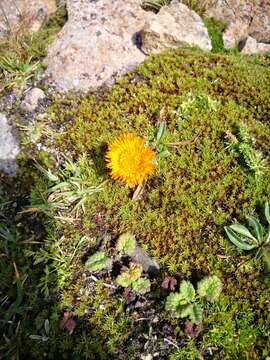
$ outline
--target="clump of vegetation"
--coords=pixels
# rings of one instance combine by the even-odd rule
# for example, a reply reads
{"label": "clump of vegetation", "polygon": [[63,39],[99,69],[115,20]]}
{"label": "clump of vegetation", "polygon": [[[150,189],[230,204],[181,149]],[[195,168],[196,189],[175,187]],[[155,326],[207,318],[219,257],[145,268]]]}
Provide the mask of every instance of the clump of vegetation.
{"label": "clump of vegetation", "polygon": [[29,82],[43,67],[42,60],[46,55],[48,46],[54,39],[56,34],[60,31],[66,20],[67,16],[65,6],[60,6],[57,11],[50,19],[45,26],[43,26],[39,32],[33,34],[29,34],[28,30],[25,26],[23,33],[21,28],[19,33],[13,33],[0,41],[0,94],[6,90],[15,89],[22,91],[23,89]]}
{"label": "clump of vegetation", "polygon": [[201,302],[205,297],[207,301],[212,302],[217,301],[218,298],[221,292],[222,287],[220,279],[216,276],[212,276],[204,278],[204,279],[197,283],[198,288],[196,293],[195,289],[191,282],[184,280],[181,282],[179,292],[177,293],[171,293],[167,298],[165,307],[167,311],[172,311],[178,316],[182,318],[189,317],[192,322],[196,324],[200,323],[202,320],[202,316],[203,312]]}
{"label": "clump of vegetation", "polygon": [[227,25],[223,22],[213,18],[204,17],[203,19],[204,23],[207,28],[209,36],[211,40],[212,46],[212,52],[215,53],[220,53],[225,52],[222,34],[225,29]]}
{"label": "clump of vegetation", "polygon": [[[228,237],[232,243],[242,250],[248,251],[256,249],[255,259],[263,258],[270,270],[270,231],[265,229],[262,225],[258,219],[251,215],[247,215],[246,218],[248,220],[249,224],[253,229],[251,233],[244,225],[238,224],[234,224],[224,228],[226,232]],[[268,223],[268,229],[270,225],[270,218],[269,203],[265,203],[265,217]]]}
{"label": "clump of vegetation", "polygon": [[[82,97],[78,103],[73,97],[67,97],[63,102],[58,100],[48,111],[52,121],[66,130],[55,136],[54,144],[63,150],[68,149],[75,160],[86,153],[92,164],[92,168],[99,178],[107,179],[102,192],[93,195],[87,202],[80,226],[81,231],[93,239],[107,231],[116,234],[125,233],[127,228],[140,242],[171,274],[179,274],[180,278],[202,277],[208,273],[216,273],[223,283],[223,290],[218,303],[222,303],[221,318],[228,318],[228,327],[222,332],[222,323],[218,321],[218,306],[204,304],[204,319],[203,342],[195,342],[195,347],[207,356],[210,347],[213,354],[219,353],[223,356],[240,354],[245,343],[247,353],[260,354],[266,347],[267,332],[250,318],[247,324],[240,315],[244,309],[258,318],[260,324],[265,324],[269,314],[264,310],[267,297],[267,279],[260,276],[260,267],[249,261],[249,268],[245,265],[253,254],[247,254],[245,260],[235,256],[222,228],[230,221],[240,219],[250,209],[254,209],[258,202],[266,201],[269,193],[269,171],[267,167],[259,182],[255,180],[253,171],[247,171],[240,156],[228,149],[227,133],[235,134],[243,122],[247,125],[251,137],[256,139],[255,150],[261,152],[267,161],[270,135],[266,120],[270,110],[268,101],[270,73],[268,68],[259,64],[256,59],[229,55],[203,54],[197,51],[171,50],[160,55],[152,57],[135,71],[117,82],[115,87],[105,92],[98,98],[90,94]],[[156,150],[157,134],[164,133],[158,147],[168,149],[171,156],[159,158],[154,176],[149,178],[138,201],[133,201],[133,191],[110,178],[104,159],[108,145],[121,133],[131,130],[141,137],[149,139],[150,146]],[[219,344],[216,332],[208,333],[214,326],[210,319],[216,322],[220,333],[226,338],[226,346]],[[154,281],[149,292],[145,296],[155,296],[156,286]],[[241,337],[234,320],[240,316]],[[179,337],[184,326],[181,317],[178,321]],[[69,235],[65,230],[68,243],[76,230],[76,225]],[[71,296],[74,283],[69,283],[67,293]],[[253,341],[249,340],[250,333],[246,333],[246,326],[251,331]],[[122,272],[130,270],[129,262]],[[78,262],[78,271],[85,271]],[[175,325],[174,319],[170,317],[170,323]],[[131,239],[131,249],[135,245]]]}
{"label": "clump of vegetation", "polygon": [[42,211],[50,215],[50,211],[54,209],[58,209],[62,210],[68,207],[71,211],[71,213],[78,213],[79,209],[85,210],[85,204],[89,196],[95,193],[102,191],[104,182],[96,186],[89,182],[89,179],[84,171],[82,172],[81,165],[87,161],[86,157],[82,157],[77,164],[67,158],[59,172],[55,176],[51,170],[47,170],[38,164],[36,166],[40,171],[48,180],[49,182],[47,191],[41,195],[42,203],[28,209],[29,212]]}
{"label": "clump of vegetation", "polygon": [[240,124],[239,129],[238,138],[232,134],[228,133],[227,134],[229,141],[228,145],[228,149],[237,154],[243,157],[245,163],[250,170],[255,174],[255,177],[258,181],[262,175],[263,176],[267,168],[267,162],[263,155],[259,150],[255,149],[256,145],[255,139],[251,137],[249,132],[247,126],[243,124]]}
{"label": "clump of vegetation", "polygon": [[142,274],[143,270],[142,266],[137,264],[131,263],[130,267],[126,269],[124,269],[121,273],[116,279],[116,283],[121,286],[126,288],[127,287],[131,286],[134,291],[142,294],[148,292],[150,289],[151,284],[150,283],[149,279],[142,277]]}
{"label": "clump of vegetation", "polygon": [[[96,252],[88,258],[85,264],[86,269],[91,272],[101,270],[109,267],[113,268],[114,263],[121,260],[122,255],[133,255],[137,246],[135,236],[130,233],[124,233],[119,237],[117,241],[115,250],[119,253],[120,257],[117,255],[110,260],[103,251],[98,251]],[[133,291],[138,293],[143,294],[150,291],[151,284],[148,278],[143,275],[143,266],[134,262],[130,262],[128,267],[126,266],[122,266],[120,274],[116,277],[115,282],[119,285],[125,288],[131,287]]]}
{"label": "clump of vegetation", "polygon": [[[79,353],[90,359],[109,358],[136,358],[156,352],[172,359],[204,357],[237,358],[246,353],[251,358],[257,359],[269,356],[268,302],[269,298],[269,279],[261,274],[261,262],[254,263],[252,253],[236,255],[223,230],[226,224],[242,219],[245,213],[253,212],[257,204],[268,200],[270,191],[270,172],[267,166],[257,182],[253,171],[249,171],[241,154],[228,150],[228,134],[235,134],[240,143],[238,130],[242,123],[246,124],[251,138],[257,139],[250,146],[262,154],[268,165],[270,131],[268,126],[270,69],[255,58],[220,54],[213,54],[177,49],[153,57],[116,83],[114,87],[98,94],[89,93],[80,97],[70,94],[65,97],[51,96],[52,105],[47,111],[47,127],[51,123],[52,130],[48,137],[45,132],[38,140],[58,153],[59,164],[53,156],[37,152],[35,147],[22,162],[19,176],[11,181],[1,176],[0,190],[3,201],[0,216],[2,225],[0,268],[1,297],[1,331],[5,334],[3,348],[7,358],[17,354],[39,359],[45,352],[49,358],[63,357],[76,359]],[[109,144],[120,134],[130,132],[149,140],[149,145],[158,153],[168,149],[170,157],[159,157],[154,176],[149,177],[137,201],[133,201],[133,191],[120,182],[111,180],[105,159]],[[195,300],[184,305],[203,305],[203,328],[198,339],[198,324],[186,327],[186,318],[173,318],[163,309],[170,290],[184,279],[194,283],[208,274],[216,274],[224,286],[217,302],[211,303],[195,292]],[[103,183],[102,191],[86,196],[82,206],[71,212],[75,204],[63,195],[58,200],[66,205],[43,211],[32,211],[45,201],[45,205],[65,191],[71,191],[72,171],[62,178],[65,160],[63,153],[68,155],[69,161],[78,166],[85,186],[97,186]],[[131,258],[136,247],[135,236],[140,247],[146,249],[169,275],[171,284],[161,287],[161,279],[144,275],[138,263]],[[52,181],[33,165],[37,162],[58,180]],[[68,183],[67,188],[50,189],[64,181]],[[101,253],[89,259],[88,254],[94,248]],[[151,279],[151,291],[145,292],[145,282]],[[115,285],[118,275],[121,283],[128,286],[123,289]],[[115,260],[112,268],[107,268],[107,258]],[[190,307],[187,316],[198,321]],[[162,133],[162,142],[157,140]]]}

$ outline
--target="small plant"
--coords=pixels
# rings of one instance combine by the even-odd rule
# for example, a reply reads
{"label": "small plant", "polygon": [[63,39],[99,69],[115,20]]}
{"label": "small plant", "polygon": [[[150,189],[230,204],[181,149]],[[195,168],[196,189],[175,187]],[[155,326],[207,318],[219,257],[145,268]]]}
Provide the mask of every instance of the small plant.
{"label": "small plant", "polygon": [[229,140],[227,144],[227,148],[234,153],[238,154],[243,157],[243,159],[248,168],[255,174],[255,178],[258,179],[263,175],[267,167],[267,162],[264,158],[262,153],[258,150],[254,150],[255,139],[251,137],[247,128],[243,123],[239,127],[239,131],[237,137],[230,133],[227,133],[226,136]]}
{"label": "small plant", "polygon": [[82,169],[80,162],[84,163],[85,159],[84,156],[78,163],[68,160],[63,164],[63,168],[56,174],[54,174],[49,170],[47,170],[38,164],[36,166],[40,171],[47,178],[50,183],[46,195],[48,200],[44,199],[44,203],[36,205],[28,210],[28,212],[41,210],[47,212],[53,208],[64,209],[72,206],[71,212],[78,214],[79,210],[85,211],[85,204],[89,196],[95,193],[97,193],[103,190],[103,186],[105,182],[101,183],[100,185],[94,186],[90,183],[86,173]]}
{"label": "small plant", "polygon": [[127,254],[129,254],[133,253],[136,247],[136,240],[134,235],[130,233],[124,233],[119,237],[116,245],[116,249],[120,252]]}
{"label": "small plant", "polygon": [[109,263],[109,259],[102,251],[98,251],[88,258],[88,259],[85,264],[85,268],[89,271],[96,271],[101,270],[107,267]]}
{"label": "small plant", "polygon": [[268,231],[263,227],[258,219],[252,216],[248,215],[245,217],[252,228],[251,232],[244,226],[240,224],[234,224],[224,228],[228,237],[232,243],[242,250],[247,251],[256,250],[255,258],[259,259],[263,257],[269,268],[270,264],[269,250],[270,246],[270,216],[269,203],[265,203],[265,217],[268,223]]}
{"label": "small plant", "polygon": [[218,298],[220,294],[222,289],[222,285],[220,279],[216,276],[210,276],[201,280],[198,284],[197,294],[194,287],[191,282],[185,280],[180,283],[180,289],[178,293],[172,293],[167,297],[165,306],[165,310],[174,312],[177,316],[182,318],[189,317],[193,324],[199,324],[202,320],[202,301],[205,297],[205,299],[210,302],[215,302]]}
{"label": "small plant", "polygon": [[185,120],[188,119],[191,113],[194,109],[199,109],[207,111],[217,111],[218,106],[219,102],[216,100],[211,99],[208,95],[204,94],[199,94],[201,93],[195,94],[191,92],[187,93],[187,100],[183,101],[178,110],[177,109],[177,114],[180,118]]}
{"label": "small plant", "polygon": [[166,131],[166,122],[162,121],[158,129],[155,141],[155,147],[157,155],[156,156],[156,160],[158,160],[169,155],[170,155],[170,153],[166,146],[162,141],[165,135]]}
{"label": "small plant", "polygon": [[147,278],[141,277],[143,270],[142,266],[134,263],[131,263],[130,267],[122,272],[116,279],[116,283],[121,286],[126,288],[130,286],[131,286],[134,291],[143,294],[149,291],[151,286],[150,282]]}
{"label": "small plant", "polygon": [[40,66],[39,62],[32,63],[32,58],[29,59],[25,62],[21,62],[14,56],[7,55],[0,58],[0,76],[3,80],[3,86],[0,90],[1,92],[4,88],[9,89],[16,87],[21,90],[29,79],[30,80],[41,66]]}

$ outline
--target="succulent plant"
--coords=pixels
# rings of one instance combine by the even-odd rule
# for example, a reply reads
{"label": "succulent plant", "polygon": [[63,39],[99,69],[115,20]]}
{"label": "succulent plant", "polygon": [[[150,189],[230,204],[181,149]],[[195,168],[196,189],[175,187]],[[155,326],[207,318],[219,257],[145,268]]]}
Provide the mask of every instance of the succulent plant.
{"label": "succulent plant", "polygon": [[269,250],[270,248],[270,207],[268,201],[265,205],[265,217],[267,221],[268,225],[268,229],[264,228],[258,219],[249,215],[245,216],[249,224],[253,228],[251,230],[240,224],[234,224],[229,226],[224,227],[226,233],[231,242],[235,245],[242,250],[246,251],[255,250],[256,248],[255,258],[259,259],[263,257],[269,268],[270,266]]}

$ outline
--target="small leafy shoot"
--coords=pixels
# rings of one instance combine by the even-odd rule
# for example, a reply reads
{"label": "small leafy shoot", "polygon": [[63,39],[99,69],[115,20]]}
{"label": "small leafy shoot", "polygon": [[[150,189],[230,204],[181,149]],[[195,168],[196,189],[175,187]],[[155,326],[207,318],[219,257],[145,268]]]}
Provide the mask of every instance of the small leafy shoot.
{"label": "small leafy shoot", "polygon": [[116,246],[116,248],[118,251],[126,254],[130,254],[134,252],[136,247],[136,240],[134,235],[130,233],[127,232],[127,233],[122,234],[118,239]]}
{"label": "small leafy shoot", "polygon": [[205,278],[198,283],[198,293],[200,297],[206,297],[206,298],[209,302],[213,302],[217,301],[218,297],[219,297],[222,290],[222,284],[220,280],[217,276],[210,276]]}
{"label": "small leafy shoot", "polygon": [[132,283],[132,287],[135,292],[142,294],[144,294],[150,291],[151,285],[150,280],[146,278],[140,278],[138,279]]}
{"label": "small leafy shoot", "polygon": [[89,271],[96,271],[101,270],[107,267],[109,263],[109,259],[103,252],[99,251],[98,251],[88,258],[88,259],[85,264],[85,268]]}
{"label": "small leafy shoot", "polygon": [[130,268],[129,268],[121,273],[116,279],[116,283],[121,286],[126,287],[130,286],[132,283],[140,278],[143,270],[141,266],[137,264],[131,264]]}

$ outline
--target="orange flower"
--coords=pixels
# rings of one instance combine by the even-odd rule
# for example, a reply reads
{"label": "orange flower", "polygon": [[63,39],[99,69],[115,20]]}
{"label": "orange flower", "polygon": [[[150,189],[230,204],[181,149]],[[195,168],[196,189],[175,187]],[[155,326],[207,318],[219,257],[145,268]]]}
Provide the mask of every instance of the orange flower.
{"label": "orange flower", "polygon": [[134,186],[142,184],[149,176],[153,174],[155,167],[154,161],[155,155],[154,151],[146,147],[146,143],[145,140],[131,133],[127,133],[119,136],[113,143],[109,145],[109,149],[106,156],[106,160],[111,171],[111,175],[113,179],[118,179],[125,182],[128,185]]}

